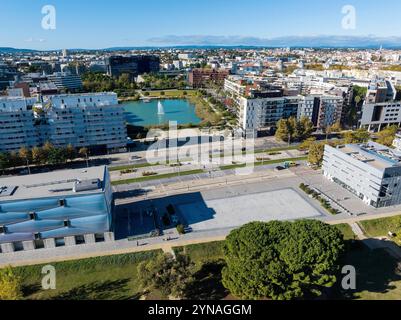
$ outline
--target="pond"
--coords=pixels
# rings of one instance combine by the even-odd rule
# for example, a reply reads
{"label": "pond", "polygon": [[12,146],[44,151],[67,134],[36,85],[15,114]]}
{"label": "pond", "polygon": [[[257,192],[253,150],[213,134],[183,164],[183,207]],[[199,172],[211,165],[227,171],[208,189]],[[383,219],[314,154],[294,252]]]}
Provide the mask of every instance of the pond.
{"label": "pond", "polygon": [[190,123],[195,124],[199,124],[202,120],[195,114],[195,106],[185,99],[167,99],[163,100],[153,99],[148,102],[140,101],[132,101],[121,103],[125,110],[126,119],[129,124],[136,126],[141,126],[162,125],[167,123],[170,121],[175,121],[180,125],[185,125]]}

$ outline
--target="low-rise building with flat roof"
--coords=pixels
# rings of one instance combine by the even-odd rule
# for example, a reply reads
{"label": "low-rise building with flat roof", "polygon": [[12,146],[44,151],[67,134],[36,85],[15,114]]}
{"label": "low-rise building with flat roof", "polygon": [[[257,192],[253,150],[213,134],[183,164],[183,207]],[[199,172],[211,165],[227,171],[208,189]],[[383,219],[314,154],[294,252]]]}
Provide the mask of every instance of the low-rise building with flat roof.
{"label": "low-rise building with flat roof", "polygon": [[324,176],[330,180],[339,184],[359,197],[367,204],[377,208],[397,205],[401,204],[401,154],[385,146],[372,142],[365,144],[352,144],[342,145],[335,148],[327,145],[325,147],[323,166]]}
{"label": "low-rise building with flat roof", "polygon": [[113,206],[113,198],[108,169],[104,166],[85,169],[64,170],[30,175],[6,177],[0,179],[0,242],[1,252],[9,252],[23,250],[31,250],[37,248],[49,248],[59,246],[95,242],[97,238],[103,238],[111,230]]}

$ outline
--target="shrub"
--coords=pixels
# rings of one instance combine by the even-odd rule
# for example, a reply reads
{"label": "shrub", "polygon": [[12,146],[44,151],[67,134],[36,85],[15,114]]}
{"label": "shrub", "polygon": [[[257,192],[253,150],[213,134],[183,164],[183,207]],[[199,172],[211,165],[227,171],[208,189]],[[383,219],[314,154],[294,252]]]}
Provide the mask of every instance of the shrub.
{"label": "shrub", "polygon": [[179,234],[182,235],[186,233],[185,230],[185,226],[181,224],[178,224],[176,228]]}

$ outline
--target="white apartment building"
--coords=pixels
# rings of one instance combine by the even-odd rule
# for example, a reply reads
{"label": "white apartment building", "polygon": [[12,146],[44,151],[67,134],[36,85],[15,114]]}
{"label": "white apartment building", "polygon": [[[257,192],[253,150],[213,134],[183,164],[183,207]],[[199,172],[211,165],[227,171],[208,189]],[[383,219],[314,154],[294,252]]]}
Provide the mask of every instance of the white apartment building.
{"label": "white apartment building", "polygon": [[343,98],[338,96],[318,95],[303,96],[299,95],[297,96],[289,96],[274,98],[261,98],[249,99],[242,96],[239,100],[238,108],[239,124],[242,130],[253,130],[258,131],[263,129],[275,127],[278,121],[283,118],[296,117],[298,120],[304,117],[310,119],[316,128],[323,128],[336,123],[341,120],[343,104]]}
{"label": "white apartment building", "polygon": [[23,146],[30,148],[36,146],[39,140],[37,132],[35,128],[35,121],[32,108],[36,101],[36,98],[5,97],[0,97],[0,152],[7,152],[19,150]]}
{"label": "white apartment building", "polygon": [[249,99],[244,97],[239,98],[239,107],[238,112],[240,128],[244,131],[254,130],[257,131],[263,129],[274,127],[280,119],[292,117],[292,116],[297,117],[299,103],[303,96],[296,96],[294,97],[264,98]]}
{"label": "white apartment building", "polygon": [[298,95],[284,95],[278,90],[272,88],[266,95],[271,97],[258,97],[257,93],[254,96],[249,86],[247,93],[246,79],[239,77],[232,76],[225,80],[225,90],[232,99],[235,104],[239,121],[238,125],[244,132],[251,130],[257,131],[274,128],[279,120],[284,118],[295,117],[299,119],[306,117],[311,120],[316,128],[324,128],[337,122],[341,121],[344,102],[344,98],[341,96],[322,93],[318,94]]}
{"label": "white apartment building", "polygon": [[[2,111],[0,101],[0,116],[3,122],[9,125],[0,127],[0,139],[9,139],[0,145],[0,151],[17,151],[23,146],[30,147],[41,145],[48,141],[57,147],[63,147],[70,144],[77,148],[86,147],[107,151],[121,151],[125,149],[127,136],[124,112],[123,107],[118,105],[117,95],[113,93],[97,93],[93,94],[59,95],[44,97],[42,102],[33,106],[33,99],[8,99],[8,104],[3,103],[3,108],[9,112]],[[9,134],[10,126],[14,131]]]}
{"label": "white apartment building", "polygon": [[363,145],[353,144],[339,146],[335,148],[327,145],[325,147],[323,166],[324,176],[329,180],[337,183],[357,196],[366,204],[377,208],[401,204],[401,159],[398,153],[382,145],[372,142]]}

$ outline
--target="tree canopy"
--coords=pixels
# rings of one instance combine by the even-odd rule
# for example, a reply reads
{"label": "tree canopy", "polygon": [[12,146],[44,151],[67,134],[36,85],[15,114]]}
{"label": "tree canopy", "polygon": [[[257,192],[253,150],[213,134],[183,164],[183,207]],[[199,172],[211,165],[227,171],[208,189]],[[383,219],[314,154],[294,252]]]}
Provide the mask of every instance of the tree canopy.
{"label": "tree canopy", "polygon": [[182,298],[184,297],[187,286],[191,283],[194,264],[190,260],[188,256],[184,255],[177,255],[175,259],[169,254],[162,255],[153,260],[141,263],[138,267],[138,272],[141,276],[142,286],[146,289],[153,288],[158,290],[166,296],[171,295]]}
{"label": "tree canopy", "polygon": [[369,132],[364,129],[359,129],[355,131],[348,131],[343,134],[344,143],[348,144],[359,143],[365,143],[370,139],[370,135]]}
{"label": "tree canopy", "polygon": [[301,141],[308,138],[312,133],[314,129],[313,124],[307,117],[303,117],[298,121],[293,117],[287,119],[282,119],[278,121],[277,126],[277,130],[275,135],[276,139],[288,142],[295,141],[293,140]]}
{"label": "tree canopy", "polygon": [[311,143],[309,148],[308,161],[310,163],[314,165],[319,167],[322,165],[323,161],[325,145],[324,143]]}
{"label": "tree canopy", "polygon": [[377,134],[377,142],[383,145],[388,146],[392,146],[396,134],[399,128],[395,125],[391,126],[390,126],[384,129]]}
{"label": "tree canopy", "polygon": [[17,300],[22,299],[22,283],[20,278],[14,271],[11,267],[6,267],[8,268],[0,269],[0,300]]}
{"label": "tree canopy", "polygon": [[336,273],[338,269],[338,261],[344,249],[343,237],[338,229],[319,221],[307,220],[293,222],[284,222],[274,221],[266,223],[260,222],[253,222],[231,232],[225,241],[224,252],[227,265],[222,271],[223,284],[233,294],[242,299],[255,299],[270,298],[276,300],[282,300],[297,299],[320,295],[323,288],[333,286],[336,281]]}

